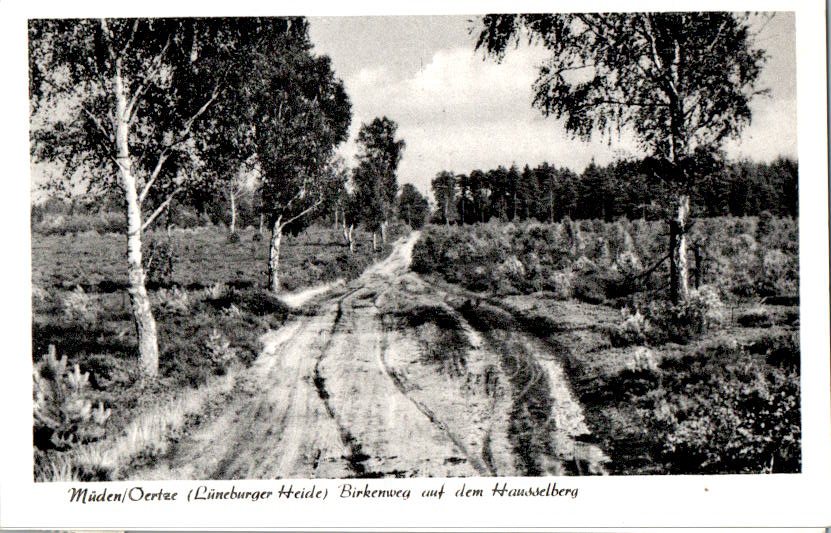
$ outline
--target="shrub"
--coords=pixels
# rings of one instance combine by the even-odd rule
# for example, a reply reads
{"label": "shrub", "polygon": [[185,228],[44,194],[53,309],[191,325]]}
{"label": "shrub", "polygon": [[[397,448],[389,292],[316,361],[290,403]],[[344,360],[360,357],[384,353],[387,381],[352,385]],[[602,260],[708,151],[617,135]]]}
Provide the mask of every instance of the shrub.
{"label": "shrub", "polygon": [[221,282],[216,282],[211,285],[205,289],[205,293],[207,298],[211,300],[218,300],[226,296],[228,290],[226,285]]}
{"label": "shrub", "polygon": [[650,340],[660,343],[668,341],[685,342],[697,336],[723,320],[723,306],[716,292],[707,286],[700,289],[691,291],[687,299],[674,305],[668,302],[651,302],[647,309],[647,315],[654,326],[650,331]]}
{"label": "shrub", "polygon": [[764,250],[761,262],[763,267],[758,271],[758,276],[756,280],[756,293],[761,296],[780,295],[789,295],[798,293],[798,265],[792,264],[797,262],[779,249]]}
{"label": "shrub", "polygon": [[649,424],[662,446],[659,453],[672,473],[699,473],[797,472],[801,463],[800,438],[799,378],[791,372],[767,365],[738,347],[716,347],[708,353],[688,357],[678,362],[679,371],[664,373],[665,394],[655,398]]}
{"label": "shrub", "polygon": [[632,360],[626,363],[626,367],[631,371],[637,373],[649,372],[650,373],[660,373],[653,353],[649,348],[641,346],[635,349]]}
{"label": "shrub", "polygon": [[33,300],[42,302],[47,300],[49,293],[44,289],[38,285],[33,283],[31,291]]}
{"label": "shrub", "polygon": [[156,293],[156,299],[159,306],[163,309],[173,313],[183,314],[189,311],[190,305],[190,299],[187,291],[178,287],[170,289],[160,288]]}
{"label": "shrub", "polygon": [[572,291],[574,275],[570,270],[552,273],[546,280],[543,288],[552,292],[555,298],[562,300],[569,300],[572,296]]}
{"label": "shrub", "polygon": [[79,321],[85,324],[91,324],[96,321],[98,314],[98,310],[95,302],[92,296],[88,295],[81,286],[76,286],[76,288],[65,296],[63,300],[63,311],[66,318],[69,322]]}
{"label": "shrub", "polygon": [[224,374],[228,368],[237,358],[236,350],[231,346],[230,341],[220,332],[214,327],[205,343],[207,351],[208,361],[218,374]]}
{"label": "shrub", "polygon": [[759,306],[745,312],[737,318],[738,324],[744,327],[770,327],[774,324],[770,313],[764,308]]}
{"label": "shrub", "polygon": [[800,355],[799,336],[797,332],[791,332],[772,335],[765,337],[748,347],[748,352],[764,354],[766,362],[771,365],[788,370],[800,374]]}
{"label": "shrub", "polygon": [[110,415],[110,409],[104,409],[103,404],[99,402],[98,407],[93,410],[88,389],[89,373],[81,373],[77,363],[72,371],[68,371],[66,356],[57,359],[54,345],[50,345],[48,353],[35,365],[33,373],[34,395],[34,425],[35,445],[43,450],[52,447],[61,450],[69,449],[81,443],[97,439],[103,436],[105,424]]}
{"label": "shrub", "polygon": [[624,319],[621,325],[611,330],[610,335],[610,340],[613,346],[620,347],[645,344],[648,334],[651,325],[637,309],[633,315],[628,309],[622,309],[622,315]]}

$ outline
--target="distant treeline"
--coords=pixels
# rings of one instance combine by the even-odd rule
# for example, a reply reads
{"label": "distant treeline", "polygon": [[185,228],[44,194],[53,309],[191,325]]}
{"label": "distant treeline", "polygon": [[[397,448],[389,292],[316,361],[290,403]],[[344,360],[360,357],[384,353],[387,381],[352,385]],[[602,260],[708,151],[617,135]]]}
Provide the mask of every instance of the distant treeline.
{"label": "distant treeline", "polygon": [[[645,161],[618,161],[603,167],[593,162],[579,175],[570,170],[545,163],[531,169],[527,164],[521,171],[515,164],[509,168],[502,166],[487,171],[475,170],[468,175],[442,171],[432,180],[432,188],[437,205],[431,221],[438,223],[466,223],[485,222],[491,219],[557,221],[565,218],[614,220],[620,217],[655,219],[663,217],[666,199],[671,198],[669,185],[654,174]],[[781,157],[769,163],[738,161],[724,164],[717,171],[698,177],[693,185],[693,215],[701,217],[732,216],[752,216],[767,211],[776,216],[798,217],[798,164],[794,160]]]}

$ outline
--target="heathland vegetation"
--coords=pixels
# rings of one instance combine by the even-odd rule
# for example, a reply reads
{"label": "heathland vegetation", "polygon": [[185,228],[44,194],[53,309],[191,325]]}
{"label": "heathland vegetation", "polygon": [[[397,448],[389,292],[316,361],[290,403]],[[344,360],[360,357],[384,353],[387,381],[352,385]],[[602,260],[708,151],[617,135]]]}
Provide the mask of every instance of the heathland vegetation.
{"label": "heathland vegetation", "polygon": [[[334,155],[352,123],[351,103],[328,58],[314,53],[305,19],[39,20],[29,24],[33,158],[61,165],[62,171],[45,186],[51,198],[31,208],[35,478],[114,480],[168,452],[185,429],[215,411],[261,352],[260,335],[313,308],[291,309],[283,298],[287,291],[353,278],[391,251],[391,240],[407,231],[424,227],[412,253],[412,270],[461,299],[448,302],[439,338],[462,339],[461,319],[479,331],[520,329],[559,357],[597,445],[610,455],[612,473],[794,472],[800,470],[798,192],[797,163],[784,157],[769,163],[726,160],[720,147],[746,125],[764,54],[752,46],[746,18],[735,14],[486,15],[476,47],[498,60],[525,36],[552,52],[537,81],[535,106],[583,139],[619,127],[633,130],[644,158],[586,167],[580,174],[554,163],[438,173],[432,181],[433,205],[413,184],[398,185],[397,170],[406,146],[395,121],[383,115],[359,127],[355,168]],[[553,403],[542,377],[522,410],[545,419],[534,407]],[[435,347],[427,347],[431,359],[456,357]],[[424,316],[443,315],[426,306]]]}
{"label": "heathland vegetation", "polygon": [[585,220],[556,223],[523,222],[428,227],[413,250],[413,271],[469,289],[470,306],[461,310],[471,323],[482,320],[483,326],[498,327],[502,316],[488,313],[474,302],[486,302],[511,314],[516,325],[541,337],[562,355],[579,399],[587,408],[587,422],[618,473],[788,472],[800,469],[798,254],[796,220],[773,217],[767,214],[757,217],[724,217],[699,219],[690,236],[696,255],[691,254],[694,283],[688,299],[673,305],[667,298],[666,223],[623,219],[617,221]]}

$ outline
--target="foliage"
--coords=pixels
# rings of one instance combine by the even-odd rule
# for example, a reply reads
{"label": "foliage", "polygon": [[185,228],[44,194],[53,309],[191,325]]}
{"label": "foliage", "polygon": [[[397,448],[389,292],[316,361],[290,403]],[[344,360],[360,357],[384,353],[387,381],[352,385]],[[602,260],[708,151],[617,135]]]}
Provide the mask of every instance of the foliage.
{"label": "foliage", "polygon": [[[517,174],[501,166],[494,169],[471,171],[469,175],[443,171],[433,180],[439,188],[433,191],[438,204],[433,219],[436,223],[453,222],[471,224],[501,217],[507,220],[557,222],[566,219],[600,219],[610,222],[620,218],[658,220],[665,216],[670,191],[666,183],[656,178],[648,160],[619,160],[604,166],[592,162],[579,174],[546,162]],[[703,173],[692,185],[692,209],[695,216],[710,217],[735,216],[740,217],[760,215],[765,210],[774,220],[798,216],[798,163],[792,159],[780,158],[769,163],[757,163],[744,160],[732,162]],[[768,226],[762,225],[757,240],[779,230],[775,223]],[[447,196],[448,216],[443,214]],[[509,178],[519,180],[516,184],[508,183]]]}
{"label": "foliage", "polygon": [[[609,342],[613,330],[621,325],[621,313],[606,306],[556,300],[543,294],[502,298],[499,304],[521,320],[522,327],[557,347],[564,360],[573,390],[583,404],[592,408],[585,410],[586,422],[611,460],[612,474],[702,474],[799,472],[801,467],[800,390],[800,334],[779,306],[768,306],[775,324],[769,329],[741,329],[729,324],[712,327],[707,336],[694,343],[657,345],[647,337],[647,346],[618,347]],[[749,304],[733,304],[744,310]]]}
{"label": "foliage", "polygon": [[250,117],[245,135],[250,135],[262,179],[262,207],[270,224],[280,221],[281,225],[293,224],[292,233],[296,233],[310,222],[303,215],[323,205],[327,181],[338,177],[337,172],[328,172],[335,146],[346,139],[351,118],[351,105],[341,80],[336,78],[328,56],[314,56],[308,32],[308,22],[292,18],[289,35],[264,40],[250,64],[246,66],[240,79],[241,85],[248,93],[239,105],[245,106],[244,115]]}
{"label": "foliage", "polygon": [[457,193],[456,188],[456,177],[452,172],[444,171],[440,171],[433,179],[431,183],[433,195],[437,203],[437,213],[439,217],[439,221],[446,224],[455,219],[455,211],[454,206]]}
{"label": "foliage", "polygon": [[357,156],[358,164],[353,175],[354,183],[363,213],[362,219],[370,230],[374,230],[390,220],[393,215],[398,186],[396,172],[406,145],[404,141],[396,138],[398,124],[385,116],[380,118],[376,118],[368,124],[362,124],[359,130],[357,140],[359,151]]}
{"label": "foliage", "polygon": [[737,317],[737,323],[742,326],[747,327],[769,327],[774,323],[770,313],[764,307],[758,306],[760,307],[753,308],[746,311]]}
{"label": "foliage", "polygon": [[642,345],[646,343],[647,339],[647,334],[650,333],[651,325],[637,309],[634,314],[627,309],[623,309],[621,313],[623,317],[623,322],[618,326],[610,331],[610,339],[613,346],[623,347],[633,345]]}
{"label": "foliage", "polygon": [[173,283],[175,263],[177,259],[175,251],[171,247],[169,239],[161,238],[149,238],[144,241],[144,248],[142,256],[144,269],[148,285],[155,287],[168,287]]}
{"label": "foliage", "polygon": [[237,358],[236,350],[232,347],[229,339],[214,327],[210,333],[205,343],[207,359],[209,364],[214,368],[217,373],[222,374],[226,372],[228,368]]}
{"label": "foliage", "polygon": [[707,286],[700,289],[691,291],[689,298],[676,304],[661,301],[651,302],[647,309],[647,316],[653,325],[651,339],[655,342],[660,343],[668,341],[683,342],[696,338],[713,327],[720,324],[723,319],[723,307],[720,299],[715,291]]}
{"label": "foliage", "polygon": [[566,129],[584,139],[590,138],[592,132],[611,133],[615,127],[631,126],[645,154],[665,163],[663,177],[679,184],[691,181],[697,150],[716,150],[723,140],[737,134],[750,120],[750,103],[765,56],[763,51],[754,47],[748,16],[729,13],[667,13],[654,13],[485,15],[475,47],[501,60],[512,43],[518,43],[524,34],[550,51],[549,59],[541,66],[535,86],[534,105],[544,113],[565,121]]}
{"label": "foliage", "polygon": [[67,369],[67,359],[65,355],[58,361],[54,345],[50,345],[48,353],[35,365],[33,374],[34,388],[34,425],[35,445],[41,449],[55,448],[59,450],[69,449],[79,444],[100,438],[104,433],[104,428],[111,411],[99,403],[97,408],[93,409],[88,390],[89,373],[81,373],[77,363],[71,371]]}
{"label": "foliage", "polygon": [[398,219],[405,222],[414,229],[420,229],[425,224],[428,214],[429,207],[427,198],[424,197],[416,187],[409,183],[406,183],[401,186],[401,191],[398,198]]}
{"label": "foliage", "polygon": [[170,289],[161,288],[156,292],[155,297],[156,303],[163,311],[182,314],[187,313],[190,307],[190,298],[188,292],[179,287],[174,287]]}
{"label": "foliage", "polygon": [[65,296],[63,300],[63,314],[66,319],[72,321],[76,320],[82,323],[90,324],[95,322],[98,312],[94,298],[86,293],[83,288],[79,285]]}
{"label": "foliage", "polygon": [[[428,225],[414,248],[412,268],[419,273],[434,273],[453,283],[458,283],[472,290],[527,294],[542,291],[558,294],[561,299],[575,298],[594,303],[609,301],[621,306],[630,305],[646,313],[646,305],[663,287],[667,270],[663,245],[664,224],[654,221],[620,219],[614,222],[590,221],[573,222],[567,219],[563,223],[480,224],[448,227]],[[724,309],[721,299],[765,296],[769,292],[757,280],[764,276],[758,267],[760,247],[744,226],[756,226],[753,217],[701,219],[696,224],[690,238],[699,245],[699,260],[690,252],[690,263],[697,266],[698,291],[691,295],[693,302],[682,309],[653,309],[666,320],[672,322],[687,317],[698,317],[701,331],[722,321]],[[772,231],[761,242],[782,252],[776,254],[782,295],[795,294],[799,276],[797,249],[792,241],[796,236],[797,226],[795,220],[775,218],[771,220]],[[687,338],[687,333],[677,331],[672,338]]]}
{"label": "foliage", "polygon": [[799,378],[792,371],[767,365],[741,348],[717,347],[698,357],[681,359],[671,368],[665,368],[662,393],[654,396],[652,413],[648,418],[651,431],[657,432],[656,438],[664,443],[659,453],[672,473],[785,472],[798,471],[801,465],[800,436]]}

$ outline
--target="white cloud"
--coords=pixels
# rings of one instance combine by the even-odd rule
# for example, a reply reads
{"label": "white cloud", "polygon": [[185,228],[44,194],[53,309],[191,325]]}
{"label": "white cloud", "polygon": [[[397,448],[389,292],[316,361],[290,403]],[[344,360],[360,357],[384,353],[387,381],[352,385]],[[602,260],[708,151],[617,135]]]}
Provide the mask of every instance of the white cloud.
{"label": "white cloud", "polygon": [[413,182],[427,192],[431,178],[440,170],[467,172],[475,168],[487,169],[502,164],[537,164],[545,161],[581,169],[594,155],[598,160],[609,161],[617,154],[614,149],[598,142],[588,144],[567,138],[562,125],[551,119],[546,119],[531,106],[537,67],[544,57],[544,50],[523,48],[507,55],[503,63],[486,60],[466,47],[435,52],[430,63],[410,77],[390,84],[382,69],[363,69],[344,82],[352,98],[354,114],[350,141],[341,151],[349,159],[356,151],[354,140],[361,123],[385,115],[399,123],[399,135],[408,144],[399,171],[400,182]]}
{"label": "white cloud", "polygon": [[[638,155],[632,138],[624,132],[622,139],[613,138],[610,143],[601,139],[586,143],[569,137],[561,123],[551,118],[546,118],[532,106],[533,88],[539,66],[547,52],[539,48],[522,47],[507,54],[503,63],[499,64],[472,51],[470,46],[438,50],[424,67],[409,77],[394,76],[385,66],[363,68],[344,81],[352,100],[354,114],[350,140],[340,151],[349,161],[356,151],[354,140],[361,123],[385,115],[399,123],[399,136],[406,141],[407,147],[399,169],[399,182],[412,182],[426,192],[432,178],[440,169],[466,173],[475,168],[491,168],[501,164],[535,165],[545,161],[579,171],[593,158],[602,165],[616,158]],[[787,100],[759,99],[753,103],[753,123],[743,133],[740,141],[732,141],[726,145],[729,156],[768,160],[780,154],[796,155],[795,102]]]}

